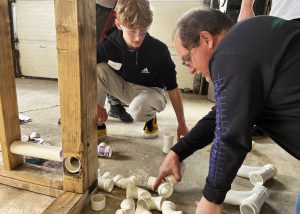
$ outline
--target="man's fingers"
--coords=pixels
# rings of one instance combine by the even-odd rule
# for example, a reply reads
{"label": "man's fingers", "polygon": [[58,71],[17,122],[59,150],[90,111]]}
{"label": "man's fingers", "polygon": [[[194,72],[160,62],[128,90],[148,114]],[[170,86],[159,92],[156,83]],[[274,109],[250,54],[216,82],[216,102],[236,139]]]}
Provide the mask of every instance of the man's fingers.
{"label": "man's fingers", "polygon": [[155,191],[158,187],[161,182],[164,178],[165,177],[160,174],[156,179],[153,186],[153,190]]}

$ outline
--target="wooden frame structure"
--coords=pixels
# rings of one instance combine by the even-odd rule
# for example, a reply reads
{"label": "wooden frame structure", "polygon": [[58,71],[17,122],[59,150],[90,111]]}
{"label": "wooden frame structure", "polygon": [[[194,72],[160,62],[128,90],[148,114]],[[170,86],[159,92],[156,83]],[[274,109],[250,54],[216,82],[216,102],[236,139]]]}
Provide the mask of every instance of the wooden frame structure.
{"label": "wooden frame structure", "polygon": [[23,164],[23,156],[17,155],[10,152],[10,145],[15,141],[19,141],[21,136],[20,130],[12,51],[8,0],[0,0],[0,123],[0,137],[3,160],[3,166],[0,172],[0,183],[22,189],[56,197],[57,198],[43,213],[79,213],[83,207],[86,200],[96,188],[97,167],[97,154],[96,149],[97,145],[96,132],[96,76],[95,72],[96,64],[95,1],[89,0],[55,0],[55,9],[58,61],[58,73],[61,113],[61,125],[63,160],[67,157],[74,157],[81,162],[81,168],[78,173],[70,174],[65,169],[63,173],[53,170]]}

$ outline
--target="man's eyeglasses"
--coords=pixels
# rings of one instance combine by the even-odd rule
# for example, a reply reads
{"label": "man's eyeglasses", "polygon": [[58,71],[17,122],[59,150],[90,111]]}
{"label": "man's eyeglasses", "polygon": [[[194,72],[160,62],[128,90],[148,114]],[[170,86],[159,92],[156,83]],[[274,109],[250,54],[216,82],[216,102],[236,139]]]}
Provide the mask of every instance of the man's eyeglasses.
{"label": "man's eyeglasses", "polygon": [[124,26],[121,26],[123,31],[125,31],[129,36],[133,37],[137,35],[143,37],[145,37],[148,32],[149,28],[135,29],[131,29]]}
{"label": "man's eyeglasses", "polygon": [[192,50],[195,46],[198,41],[194,41],[192,45],[187,54],[183,57],[182,64],[183,65],[189,67],[190,67],[190,64],[186,62],[190,60],[191,52]]}

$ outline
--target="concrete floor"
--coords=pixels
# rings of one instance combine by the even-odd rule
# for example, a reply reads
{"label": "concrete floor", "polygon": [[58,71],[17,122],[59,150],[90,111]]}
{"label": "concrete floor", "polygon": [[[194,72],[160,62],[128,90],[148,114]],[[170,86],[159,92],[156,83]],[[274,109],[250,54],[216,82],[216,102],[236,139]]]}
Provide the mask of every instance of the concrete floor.
{"label": "concrete floor", "polygon": [[[143,178],[150,176],[157,176],[159,167],[165,156],[162,152],[162,133],[169,131],[175,133],[177,125],[175,115],[169,102],[165,111],[158,114],[158,123],[161,133],[159,138],[152,140],[141,138],[143,123],[124,124],[115,119],[109,118],[107,125],[108,136],[105,141],[114,151],[111,159],[98,158],[99,166],[102,174],[108,170],[115,175],[120,173],[126,176],[137,175]],[[252,166],[261,166],[268,163],[274,164],[278,170],[278,175],[273,179],[264,184],[270,190],[270,197],[260,210],[262,214],[285,214],[294,213],[294,204],[297,195],[300,191],[300,162],[288,154],[269,139],[256,140],[255,149],[248,155],[245,164]],[[54,145],[60,146],[60,127],[57,123],[59,116],[59,101],[56,81],[24,79],[16,79],[19,110],[24,115],[31,117],[32,122],[21,125],[22,134],[29,134],[34,131],[39,132],[44,140]],[[186,214],[193,214],[195,210],[195,201],[200,198],[207,174],[210,147],[206,147],[189,158],[185,160],[185,170],[182,181],[176,188],[175,194],[169,199],[177,204],[177,209],[182,211]],[[0,213],[29,214],[41,213],[55,198],[9,187],[4,185],[0,185]],[[214,104],[201,95],[183,94],[187,125],[190,129],[199,119],[203,117]],[[114,214],[125,195],[125,191],[115,188],[111,194],[107,194],[107,207],[99,213],[106,214]],[[237,177],[231,187],[236,190],[250,190],[252,186],[249,180]],[[239,213],[239,208],[235,206],[225,205],[224,213]],[[91,211],[88,203],[83,213],[90,214],[98,212]]]}

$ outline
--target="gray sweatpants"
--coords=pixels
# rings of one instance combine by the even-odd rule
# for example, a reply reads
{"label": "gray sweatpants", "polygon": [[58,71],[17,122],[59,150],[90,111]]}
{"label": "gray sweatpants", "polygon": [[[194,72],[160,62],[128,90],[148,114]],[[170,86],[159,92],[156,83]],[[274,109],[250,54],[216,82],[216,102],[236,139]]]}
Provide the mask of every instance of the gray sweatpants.
{"label": "gray sweatpants", "polygon": [[163,89],[156,87],[147,87],[139,85],[124,81],[123,78],[116,74],[115,72],[106,62],[97,64],[97,70],[96,68],[97,76],[97,104],[103,107],[105,103],[106,93],[109,93],[120,100],[125,104],[130,105],[128,111],[133,118],[137,121],[141,121],[145,122],[152,119],[156,116],[156,112],[160,112],[165,109],[166,105],[165,92]]}

